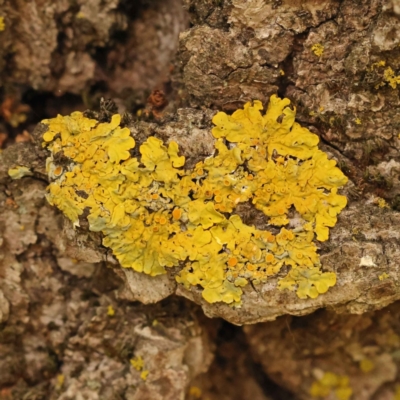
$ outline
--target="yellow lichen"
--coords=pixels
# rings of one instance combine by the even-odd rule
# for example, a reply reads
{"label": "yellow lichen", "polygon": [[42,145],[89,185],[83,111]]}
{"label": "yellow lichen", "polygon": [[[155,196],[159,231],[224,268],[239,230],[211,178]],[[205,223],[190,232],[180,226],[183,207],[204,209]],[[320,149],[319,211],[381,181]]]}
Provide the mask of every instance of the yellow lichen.
{"label": "yellow lichen", "polygon": [[357,125],[361,125],[362,123],[361,119],[357,117],[357,119],[356,117],[354,121]]}
{"label": "yellow lichen", "polygon": [[364,373],[368,373],[375,369],[375,365],[372,360],[368,359],[369,358],[365,358],[361,360],[359,364],[360,370]]}
{"label": "yellow lichen", "polygon": [[130,360],[131,367],[132,366],[136,371],[140,372],[140,378],[145,381],[146,381],[150,371],[144,369],[144,361],[142,357],[140,356],[138,356]]}
{"label": "yellow lichen", "polygon": [[385,69],[384,74],[384,80],[394,89],[396,89],[398,84],[400,84],[400,75],[396,75],[392,68],[390,67],[389,67]]}
{"label": "yellow lichen", "polygon": [[321,379],[314,381],[310,389],[310,395],[315,398],[324,398],[329,396],[331,392],[333,392],[337,400],[349,400],[351,397],[353,392],[349,384],[349,378],[346,376],[340,376],[330,372],[325,372]]}
{"label": "yellow lichen", "polygon": [[386,65],[386,62],[384,60],[380,60],[380,61],[373,63],[370,68],[370,71],[372,71],[376,68],[382,67]]}
{"label": "yellow lichen", "polygon": [[27,176],[32,176],[33,174],[30,170],[29,168],[22,166],[17,166],[13,168],[11,168],[8,170],[8,174],[11,178],[15,180],[20,179]]}
{"label": "yellow lichen", "polygon": [[4,17],[0,17],[0,32],[5,30],[5,26]]}
{"label": "yellow lichen", "polygon": [[200,388],[196,386],[191,386],[189,389],[189,396],[193,397],[197,399],[200,399],[202,395],[202,392]]}
{"label": "yellow lichen", "polygon": [[138,371],[142,371],[144,366],[144,361],[141,355],[130,360],[130,363],[134,369]]}
{"label": "yellow lichen", "polygon": [[115,311],[112,305],[109,305],[107,309],[107,314],[109,317],[113,317],[115,315]]}
{"label": "yellow lichen", "polygon": [[385,272],[383,273],[378,277],[380,281],[382,281],[390,277],[390,275]]}
{"label": "yellow lichen", "polygon": [[148,370],[143,370],[142,372],[141,370],[140,377],[141,379],[145,381],[146,381],[150,371]]}
{"label": "yellow lichen", "polygon": [[400,75],[396,75],[396,74],[393,69],[389,66],[386,69],[382,70],[386,65],[385,61],[381,60],[381,61],[373,63],[370,68],[369,70],[371,73],[375,69],[379,70],[382,66],[382,68],[380,71],[383,75],[382,79],[384,81],[376,83],[375,88],[378,89],[386,85],[387,84],[393,88],[395,90],[400,83]]}
{"label": "yellow lichen", "polygon": [[312,45],[311,50],[316,56],[321,57],[323,55],[324,51],[324,46],[322,44],[318,43]]}
{"label": "yellow lichen", "polygon": [[396,385],[395,390],[395,391],[394,395],[393,400],[400,400],[400,385]]}
{"label": "yellow lichen", "polygon": [[378,197],[375,199],[375,203],[379,206],[378,207],[383,209],[386,208],[390,208],[390,206],[388,204],[385,199]]}
{"label": "yellow lichen", "polygon": [[[65,117],[60,116],[42,122],[49,127],[43,137],[45,146],[50,152],[46,167],[51,180],[47,196],[49,202],[58,207],[77,227],[85,214],[91,231],[102,232],[104,246],[111,248],[122,266],[154,276],[165,273],[167,268],[180,267],[176,280],[187,288],[200,285],[205,300],[211,303],[221,302],[240,305],[243,288],[251,282],[257,284],[280,272],[283,266],[291,268],[287,276],[279,281],[279,288],[294,290],[300,298],[315,298],[335,284],[337,276],[332,272],[322,272],[315,239],[325,242],[347,200],[336,191],[348,181],[334,161],[318,148],[319,137],[295,122],[295,109],[290,107],[290,100],[272,96],[266,114],[261,114],[262,102],[249,103],[229,116],[221,111],[213,117],[216,154],[197,163],[193,169],[185,169],[185,157],[179,155],[178,143],[172,142],[165,144],[157,137],[150,137],[138,147],[139,158],[132,156],[136,144],[128,129],[121,127],[121,117],[116,113],[109,122],[100,123],[77,112]],[[239,203],[247,203],[264,213],[269,224],[281,229],[273,233],[245,224],[235,210]],[[64,157],[53,157],[59,152]],[[61,164],[57,160],[69,160]]]}
{"label": "yellow lichen", "polygon": [[61,389],[64,385],[65,381],[65,375],[63,374],[58,374],[56,378],[56,387],[57,389]]}

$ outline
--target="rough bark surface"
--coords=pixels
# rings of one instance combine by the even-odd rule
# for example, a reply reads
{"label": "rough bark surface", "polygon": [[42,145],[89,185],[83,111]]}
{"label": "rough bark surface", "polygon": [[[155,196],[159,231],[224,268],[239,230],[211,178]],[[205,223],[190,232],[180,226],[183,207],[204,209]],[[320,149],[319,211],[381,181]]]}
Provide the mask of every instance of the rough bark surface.
{"label": "rough bark surface", "polygon": [[22,0],[3,0],[0,4],[0,12],[4,20],[5,28],[2,34],[2,45],[0,51],[0,83],[6,87],[13,85],[26,85],[40,91],[51,91],[58,95],[66,92],[73,93],[81,93],[88,90],[95,84],[105,84],[110,91],[121,94],[124,90],[140,92],[161,84],[166,79],[177,44],[178,33],[187,27],[187,17],[178,0],[159,1],[140,1],[133,4],[127,1],[111,0],[70,1],[66,0],[33,2]]}
{"label": "rough bark surface", "polygon": [[[0,156],[0,399],[233,399],[311,399],[310,388],[328,372],[348,377],[353,399],[389,400],[400,396],[400,332],[398,304],[400,297],[400,140],[400,2],[396,0],[183,0],[129,2],[124,0],[52,1],[0,0],[0,80],[0,134],[7,133],[9,142],[25,128],[33,135],[33,142],[18,143],[5,149]],[[278,276],[263,284],[245,287],[242,308],[204,302],[198,288],[187,290],[175,283],[174,272],[154,279],[120,267],[108,249],[101,246],[101,235],[75,228],[45,201],[45,154],[40,145],[41,124],[33,134],[33,127],[41,118],[97,106],[100,96],[112,96],[122,112],[146,108],[142,118],[129,117],[131,134],[142,140],[151,135],[178,142],[189,167],[213,153],[211,119],[216,109],[229,112],[255,98],[265,103],[273,93],[290,98],[297,107],[297,120],[320,136],[321,146],[351,179],[344,191],[350,202],[320,250],[323,270],[337,273],[337,285],[316,299],[300,300],[294,293],[277,291]],[[170,106],[159,109],[145,99],[154,89],[164,89]],[[34,175],[12,182],[7,170],[17,165],[30,167]],[[333,389],[324,398],[338,399]],[[32,113],[17,104],[27,102]],[[217,318],[246,327],[235,327]],[[27,122],[19,117],[26,112]]]}
{"label": "rough bark surface", "polygon": [[[301,318],[287,316],[280,318],[273,322],[247,326],[244,328],[253,356],[260,362],[268,376],[297,395],[301,399],[310,399],[310,387],[326,372],[349,377],[354,399],[394,399],[394,393],[398,393],[399,371],[398,355],[400,346],[399,325],[399,308],[397,303],[379,312],[369,312],[362,315],[345,315],[326,310]],[[368,360],[370,368],[365,368],[365,360]],[[332,392],[328,398],[332,399],[336,398]]]}

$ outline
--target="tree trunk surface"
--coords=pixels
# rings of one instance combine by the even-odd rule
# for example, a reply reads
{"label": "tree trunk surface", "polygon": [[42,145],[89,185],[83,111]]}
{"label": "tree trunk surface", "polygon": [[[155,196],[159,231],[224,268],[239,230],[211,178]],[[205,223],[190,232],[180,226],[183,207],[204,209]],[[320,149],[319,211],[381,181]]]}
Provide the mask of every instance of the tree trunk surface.
{"label": "tree trunk surface", "polygon": [[[281,400],[296,399],[379,400],[400,399],[400,209],[400,0],[141,0],[133,3],[127,0],[0,0],[0,305],[0,399],[15,399],[240,400]],[[188,289],[176,282],[177,269],[155,277],[121,268],[110,250],[102,245],[102,236],[82,226],[77,228],[46,200],[48,151],[41,145],[46,127],[40,120],[86,110],[100,120],[107,120],[116,108],[138,144],[150,136],[177,142],[189,168],[215,153],[212,118],[218,110],[229,114],[256,99],[267,105],[272,94],[289,98],[297,110],[296,121],[319,137],[321,147],[350,180],[340,192],[348,201],[327,241],[317,243],[323,271],[336,273],[336,284],[317,298],[300,299],[295,292],[278,290],[279,274],[262,283],[244,286],[241,306],[206,302],[198,285]],[[236,212],[249,225],[262,225],[259,214],[244,208]],[[8,170],[22,166],[30,170],[22,179],[11,179]]]}

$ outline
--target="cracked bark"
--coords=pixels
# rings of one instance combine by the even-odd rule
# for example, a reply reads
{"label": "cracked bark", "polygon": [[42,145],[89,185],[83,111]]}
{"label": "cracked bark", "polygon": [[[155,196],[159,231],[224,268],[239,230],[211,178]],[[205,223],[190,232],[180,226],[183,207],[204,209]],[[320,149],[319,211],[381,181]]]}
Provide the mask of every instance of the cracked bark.
{"label": "cracked bark", "polygon": [[[113,96],[122,111],[143,107],[151,90],[164,85],[172,74],[174,91],[169,91],[169,112],[156,122],[138,121],[130,123],[131,133],[145,137],[151,134],[178,142],[190,165],[213,152],[210,121],[215,109],[230,111],[255,98],[266,103],[271,94],[289,97],[297,107],[297,120],[320,136],[322,149],[336,159],[351,181],[344,191],[349,201],[327,243],[319,245],[324,270],[337,273],[337,285],[318,299],[299,300],[294,293],[277,291],[275,277],[264,285],[246,286],[241,309],[205,302],[196,287],[189,291],[176,285],[172,274],[155,279],[120,269],[110,253],[101,246],[101,237],[84,230],[76,230],[45,201],[44,155],[39,143],[10,146],[0,155],[1,249],[0,282],[0,398],[65,399],[81,398],[162,399],[197,398],[193,385],[202,389],[202,399],[239,399],[251,392],[254,399],[291,398],[310,399],[309,387],[324,371],[349,376],[354,399],[393,399],[399,377],[400,326],[398,320],[400,264],[399,227],[400,218],[399,91],[385,80],[385,69],[389,67],[400,76],[400,3],[396,0],[314,0],[298,1],[224,0],[183,1],[193,27],[187,28],[187,17],[179,1],[142,3],[136,8],[117,0],[82,2],[12,2],[5,0],[0,1],[0,16],[4,16],[6,28],[0,35],[0,81],[3,97],[11,92],[22,98],[27,88],[58,94],[65,92],[83,94],[87,106],[94,106],[100,96]],[[21,164],[31,168],[35,176],[12,182],[7,175],[8,168]],[[215,320],[206,320],[195,303],[210,317],[219,317],[237,325],[250,324],[237,336],[225,338],[226,333],[242,331]],[[150,374],[144,382],[129,360],[141,355]],[[360,361],[370,359],[374,366],[371,372],[361,372]],[[310,49],[317,42],[325,46],[321,58]],[[53,112],[69,113],[74,106],[66,103],[61,110],[48,107]],[[376,197],[385,198],[389,207],[378,208]],[[254,372],[259,364],[265,373],[261,377]],[[236,390],[228,391],[233,375]],[[287,391],[278,391],[268,378]],[[372,67],[383,60],[384,67]],[[242,355],[247,348],[252,355]]]}

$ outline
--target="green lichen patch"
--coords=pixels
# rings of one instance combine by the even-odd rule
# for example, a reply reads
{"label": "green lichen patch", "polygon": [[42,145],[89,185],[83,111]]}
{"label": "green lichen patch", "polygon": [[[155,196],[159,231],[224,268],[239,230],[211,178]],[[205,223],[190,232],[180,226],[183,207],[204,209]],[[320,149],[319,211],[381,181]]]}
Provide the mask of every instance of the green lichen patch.
{"label": "green lichen patch", "polygon": [[[85,211],[91,231],[102,232],[104,245],[110,248],[123,267],[154,276],[165,273],[167,268],[180,267],[176,280],[189,289],[194,286],[203,287],[202,296],[209,303],[220,302],[237,305],[241,302],[242,288],[250,283],[257,284],[280,272],[284,265],[291,268],[287,276],[280,280],[279,288],[294,290],[300,298],[315,298],[336,283],[335,273],[322,272],[315,240],[325,241],[347,199],[336,192],[348,180],[326,154],[318,149],[318,137],[295,122],[295,110],[290,107],[290,100],[272,96],[266,113],[261,115],[262,105],[259,101],[247,104],[230,116],[220,112],[213,117],[216,154],[199,162],[191,169],[185,169],[185,157],[179,154],[178,143],[172,142],[166,145],[156,137],[150,137],[139,146],[140,157],[132,157],[130,152],[136,145],[128,129],[120,127],[121,115],[115,114],[109,123],[102,123],[78,113],[43,121],[49,128],[42,138],[50,153],[47,163],[47,169],[51,182],[48,188],[48,201],[57,207],[77,226]],[[238,204],[247,202],[263,212],[269,224],[281,230],[277,234],[245,224],[235,210]],[[57,165],[58,153],[71,161],[68,166]]]}

